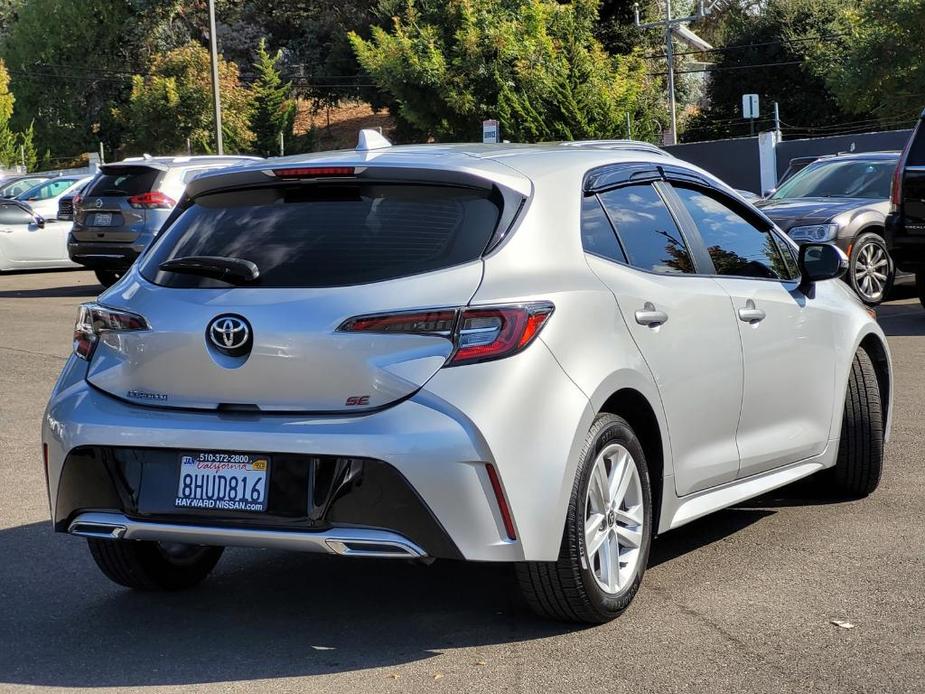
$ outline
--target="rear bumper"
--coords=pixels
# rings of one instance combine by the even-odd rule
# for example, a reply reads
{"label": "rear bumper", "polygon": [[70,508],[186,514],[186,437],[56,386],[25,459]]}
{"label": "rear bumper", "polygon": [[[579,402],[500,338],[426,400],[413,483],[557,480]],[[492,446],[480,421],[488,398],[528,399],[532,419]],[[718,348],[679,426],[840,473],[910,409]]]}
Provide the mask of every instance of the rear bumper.
{"label": "rear bumper", "polygon": [[889,253],[898,269],[907,272],[916,272],[925,269],[925,230],[917,233],[912,233],[907,230],[904,223],[895,215],[889,215],[886,220],[885,233]]}
{"label": "rear bumper", "polygon": [[[57,530],[65,531],[84,513],[118,513],[137,523],[150,523],[146,537],[167,526],[208,527],[212,544],[240,544],[243,532],[248,544],[279,545],[263,532],[305,533],[305,542],[345,527],[396,533],[430,556],[492,561],[554,560],[558,554],[578,452],[593,415],[586,397],[563,372],[541,340],[508,360],[442,370],[415,396],[380,412],[352,415],[312,415],[199,412],[131,404],[99,391],[85,381],[87,364],[73,356],[66,366],[48,404],[43,423],[51,513]],[[155,451],[163,457],[139,462],[165,466],[147,481],[176,493],[178,450],[260,451],[274,458],[292,458],[290,487],[305,500],[310,459],[361,460],[360,482],[322,513],[313,515],[310,506],[234,516],[221,512],[182,513],[130,481],[135,473],[115,452],[122,451]],[[513,517],[517,539],[508,538],[486,465],[496,467]],[[297,476],[300,460],[305,463],[305,477]]]}
{"label": "rear bumper", "polygon": [[70,237],[67,244],[68,254],[72,261],[93,270],[107,270],[121,272],[127,271],[145,248],[145,244],[98,243],[79,242]]}

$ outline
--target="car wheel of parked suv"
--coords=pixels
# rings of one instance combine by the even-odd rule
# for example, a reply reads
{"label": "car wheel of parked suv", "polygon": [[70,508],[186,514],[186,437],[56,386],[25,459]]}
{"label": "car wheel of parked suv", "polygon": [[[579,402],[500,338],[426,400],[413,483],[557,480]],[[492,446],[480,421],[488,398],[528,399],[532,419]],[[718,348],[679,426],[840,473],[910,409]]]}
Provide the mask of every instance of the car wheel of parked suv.
{"label": "car wheel of parked suv", "polygon": [[87,540],[92,556],[103,573],[114,582],[130,588],[142,590],[179,590],[195,586],[206,578],[221,557],[224,548],[218,547],[144,541],[121,541],[92,539]]}
{"label": "car wheel of parked suv", "polygon": [[528,562],[517,565],[518,580],[527,602],[534,611],[543,616],[566,621],[602,623],[619,616],[636,594],[647,564],[652,532],[651,491],[645,455],[632,429],[624,419],[611,414],[600,414],[591,427],[581,454],[572,491],[559,558],[557,562]]}
{"label": "car wheel of parked suv", "polygon": [[872,361],[864,349],[860,348],[855,356],[848,382],[837,461],[832,471],[836,488],[845,495],[854,498],[867,496],[877,488],[881,479],[884,440],[884,427],[880,388]]}
{"label": "car wheel of parked suv", "polygon": [[848,279],[853,289],[865,304],[873,306],[882,302],[892,286],[894,275],[894,271],[884,239],[876,233],[864,233],[852,244]]}
{"label": "car wheel of parked suv", "polygon": [[123,273],[103,270],[96,270],[95,275],[98,281],[103,287],[107,288],[113,285],[121,278]]}

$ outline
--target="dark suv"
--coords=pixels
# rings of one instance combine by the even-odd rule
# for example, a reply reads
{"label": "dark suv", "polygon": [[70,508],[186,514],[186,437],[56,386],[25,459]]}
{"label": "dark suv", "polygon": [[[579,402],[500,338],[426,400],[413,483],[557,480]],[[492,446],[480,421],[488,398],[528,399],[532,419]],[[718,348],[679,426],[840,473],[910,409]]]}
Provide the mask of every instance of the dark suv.
{"label": "dark suv", "polygon": [[900,158],[893,177],[890,210],[886,224],[886,239],[890,253],[897,267],[902,270],[915,273],[917,293],[921,302],[925,307],[925,129],[922,124],[925,117],[924,110]]}
{"label": "dark suv", "polygon": [[200,172],[260,160],[254,157],[232,156],[153,157],[146,156],[101,166],[99,174],[83,194],[78,208],[74,212],[74,225],[68,240],[68,252],[71,260],[94,271],[101,284],[108,287],[118,280],[155,236],[179,199],[189,181]]}

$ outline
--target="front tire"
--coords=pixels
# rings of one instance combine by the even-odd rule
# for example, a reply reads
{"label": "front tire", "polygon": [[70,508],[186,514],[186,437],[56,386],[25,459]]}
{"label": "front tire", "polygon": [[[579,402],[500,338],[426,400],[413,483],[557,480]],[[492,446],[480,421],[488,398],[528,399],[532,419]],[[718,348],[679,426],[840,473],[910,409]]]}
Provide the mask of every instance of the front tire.
{"label": "front tire", "polygon": [[117,282],[121,278],[124,273],[102,270],[96,270],[95,275],[98,281],[104,288],[108,288]]}
{"label": "front tire", "polygon": [[193,587],[203,581],[213,569],[220,558],[224,548],[192,545],[163,545],[157,542],[144,541],[88,539],[89,549],[100,570],[112,581],[123,586],[139,590],[153,591],[160,590],[179,590]]}
{"label": "front tire", "polygon": [[853,361],[846,394],[837,461],[832,474],[836,490],[843,495],[853,498],[865,497],[877,488],[881,479],[884,442],[884,427],[880,388],[872,361],[864,349],[860,347]]}
{"label": "front tire", "polygon": [[859,236],[852,245],[847,278],[852,288],[865,304],[872,306],[879,305],[886,297],[892,286],[895,272],[884,239],[876,233],[864,233]]}
{"label": "front tire", "polygon": [[558,560],[554,562],[525,562],[517,565],[517,577],[525,599],[532,609],[541,616],[563,621],[594,623],[604,623],[620,615],[628,606],[638,590],[647,564],[652,534],[652,513],[651,490],[645,455],[633,430],[625,420],[612,414],[600,414],[594,421],[581,454],[572,491]]}

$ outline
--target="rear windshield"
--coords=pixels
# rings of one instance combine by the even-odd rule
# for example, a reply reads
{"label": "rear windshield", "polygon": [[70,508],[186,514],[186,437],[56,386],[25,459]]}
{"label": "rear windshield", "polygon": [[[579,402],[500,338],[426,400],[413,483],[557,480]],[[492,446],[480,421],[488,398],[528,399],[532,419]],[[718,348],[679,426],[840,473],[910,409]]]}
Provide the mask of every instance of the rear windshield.
{"label": "rear windshield", "polygon": [[86,193],[90,196],[104,197],[108,196],[121,197],[132,196],[150,192],[154,187],[160,172],[159,170],[146,167],[128,167],[123,169],[102,173],[93,181],[91,189]]}
{"label": "rear windshield", "polygon": [[475,260],[482,255],[499,221],[500,207],[486,190],[434,185],[345,183],[304,185],[201,195],[160,237],[142,262],[141,273],[150,281],[169,287],[228,287],[220,280],[158,270],[161,263],[170,259],[196,255],[235,257],[255,262],[261,272],[255,287],[332,287],[375,282],[428,272]]}

